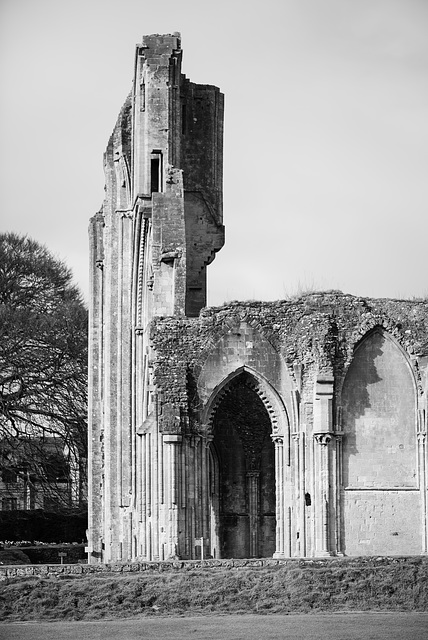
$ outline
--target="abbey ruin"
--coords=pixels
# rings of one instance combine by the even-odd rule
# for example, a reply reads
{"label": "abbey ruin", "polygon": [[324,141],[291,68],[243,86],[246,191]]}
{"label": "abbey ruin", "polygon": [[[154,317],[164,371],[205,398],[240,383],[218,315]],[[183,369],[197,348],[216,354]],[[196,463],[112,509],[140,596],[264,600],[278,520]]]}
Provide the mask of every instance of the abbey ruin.
{"label": "abbey ruin", "polygon": [[427,488],[428,302],[361,298],[336,292],[317,293],[279,302],[234,302],[218,308],[206,308],[206,269],[224,243],[222,190],[223,96],[215,86],[194,84],[182,74],[180,34],[146,36],[136,48],[133,88],[121,111],[104,156],[106,191],[103,206],[90,223],[91,269],[89,420],[89,562],[99,562],[204,558],[297,557],[415,554],[427,553]]}

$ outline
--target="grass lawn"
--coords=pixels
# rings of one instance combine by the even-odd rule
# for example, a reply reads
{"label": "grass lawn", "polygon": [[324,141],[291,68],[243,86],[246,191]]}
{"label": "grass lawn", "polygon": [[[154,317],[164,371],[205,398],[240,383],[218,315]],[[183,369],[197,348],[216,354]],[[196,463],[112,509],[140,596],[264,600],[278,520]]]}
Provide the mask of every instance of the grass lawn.
{"label": "grass lawn", "polygon": [[96,573],[73,575],[61,574],[49,577],[23,577],[9,578],[0,583],[0,621],[95,620],[114,618],[240,614],[276,614],[357,611],[428,611],[428,558],[420,557],[399,558],[381,558],[359,563],[355,558],[314,563],[296,562],[271,566],[211,567],[191,567],[161,571],[152,570],[123,573]]}
{"label": "grass lawn", "polygon": [[98,622],[67,622],[0,624],[0,639],[5,640],[74,640],[82,638],[86,640],[160,640],[242,640],[425,640],[428,636],[428,613],[346,613],[344,614],[300,614],[260,616],[248,615],[209,616],[184,618],[157,618],[127,619]]}

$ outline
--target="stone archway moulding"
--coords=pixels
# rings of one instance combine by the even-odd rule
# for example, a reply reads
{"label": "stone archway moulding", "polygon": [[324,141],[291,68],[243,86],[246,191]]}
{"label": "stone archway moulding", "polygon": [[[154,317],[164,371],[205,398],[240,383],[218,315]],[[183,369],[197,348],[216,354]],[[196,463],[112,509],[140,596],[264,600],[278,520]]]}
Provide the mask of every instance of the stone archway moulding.
{"label": "stone archway moulding", "polygon": [[250,375],[253,383],[251,386],[263,403],[270,417],[272,428],[272,436],[282,436],[288,440],[290,426],[287,411],[283,401],[278,393],[266,379],[250,367],[245,365],[236,369],[224,378],[213,390],[202,412],[202,423],[206,436],[210,439],[213,435],[213,422],[216,410],[223,399],[230,392],[232,383],[241,373],[245,372]]}

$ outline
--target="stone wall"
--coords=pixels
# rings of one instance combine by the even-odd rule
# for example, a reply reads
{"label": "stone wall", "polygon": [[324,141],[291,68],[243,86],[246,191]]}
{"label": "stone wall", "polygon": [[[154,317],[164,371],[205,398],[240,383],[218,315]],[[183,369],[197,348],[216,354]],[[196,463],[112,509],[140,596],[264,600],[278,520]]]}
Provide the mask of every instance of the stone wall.
{"label": "stone wall", "polygon": [[378,567],[394,565],[398,568],[422,562],[427,563],[428,559],[424,558],[404,557],[385,557],[310,559],[275,559],[271,558],[257,559],[237,559],[192,561],[154,562],[138,562],[88,565],[84,564],[44,565],[22,565],[0,566],[0,582],[12,578],[24,578],[30,576],[36,576],[41,578],[65,575],[87,575],[103,573],[110,574],[123,574],[139,572],[155,572],[166,573],[180,571],[192,571],[196,569],[207,569],[221,567],[237,570],[244,570],[249,567],[272,567],[283,565],[294,567],[312,567],[316,569],[334,566],[350,566],[360,569],[366,567]]}
{"label": "stone wall", "polygon": [[[294,385],[298,389],[303,402],[313,404],[313,384],[315,373],[334,373],[336,395],[340,394],[345,375],[353,358],[354,349],[361,339],[376,327],[380,327],[391,336],[406,354],[412,369],[419,395],[423,394],[427,385],[428,337],[428,301],[374,300],[345,295],[340,292],[308,294],[297,299],[274,302],[234,302],[219,308],[205,308],[197,319],[179,318],[155,318],[151,329],[151,338],[155,352],[155,380],[164,405],[171,405],[185,413],[198,411],[200,404],[205,402],[214,389],[227,375],[245,364],[269,379],[275,387],[283,383],[286,394]],[[200,396],[187,399],[187,387],[193,385]],[[171,429],[166,414],[160,421],[162,430]]]}
{"label": "stone wall", "polygon": [[[159,318],[153,322],[151,337],[154,351],[154,379],[157,390],[159,431],[176,434],[186,437],[195,432],[213,441],[227,469],[231,464],[222,448],[218,421],[228,397],[237,408],[236,381],[247,375],[253,380],[254,401],[247,400],[256,416],[257,401],[265,404],[272,437],[281,434],[282,492],[290,501],[281,506],[284,542],[282,552],[291,555],[418,553],[426,551],[427,532],[423,524],[426,511],[426,417],[428,334],[428,305],[427,301],[369,300],[331,291],[273,303],[232,303],[220,308],[203,310],[198,319]],[[234,471],[223,488],[223,495],[235,495],[236,508],[220,504],[217,523],[222,551],[238,557],[248,549],[244,531],[250,494],[242,493],[247,483],[238,480],[241,448],[254,445],[254,434],[239,435],[239,415],[227,419],[234,434],[228,447],[235,450]],[[236,538],[231,546],[226,540]]]}

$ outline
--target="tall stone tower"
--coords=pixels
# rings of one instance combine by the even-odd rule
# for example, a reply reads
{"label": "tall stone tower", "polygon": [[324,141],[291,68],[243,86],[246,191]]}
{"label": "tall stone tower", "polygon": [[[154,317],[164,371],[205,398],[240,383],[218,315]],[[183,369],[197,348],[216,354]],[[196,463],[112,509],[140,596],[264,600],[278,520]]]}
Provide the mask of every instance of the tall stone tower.
{"label": "tall stone tower", "polygon": [[[145,36],[136,49],[133,87],[120,113],[104,157],[106,188],[104,204],[90,222],[91,275],[89,396],[90,400],[89,426],[90,432],[89,561],[109,561],[136,557],[148,545],[154,549],[148,555],[157,558],[175,554],[173,529],[176,525],[171,507],[150,512],[150,534],[141,517],[141,474],[149,474],[166,464],[162,481],[170,482],[172,459],[163,452],[164,447],[173,449],[176,436],[160,435],[157,431],[149,330],[150,322],[154,316],[196,316],[206,303],[206,269],[224,243],[222,212],[223,96],[215,86],[193,84],[181,72],[182,53],[180,34]],[[154,431],[150,451],[142,449],[141,432]],[[160,531],[171,545],[159,547]]]}

